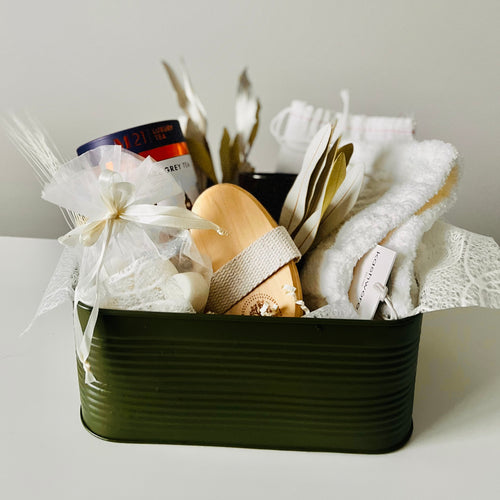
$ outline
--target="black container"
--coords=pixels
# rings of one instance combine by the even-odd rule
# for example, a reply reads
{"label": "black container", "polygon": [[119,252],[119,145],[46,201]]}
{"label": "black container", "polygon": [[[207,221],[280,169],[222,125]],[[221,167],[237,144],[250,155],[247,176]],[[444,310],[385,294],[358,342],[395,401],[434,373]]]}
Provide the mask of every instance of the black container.
{"label": "black container", "polygon": [[244,189],[251,193],[267,210],[274,220],[278,222],[284,201],[297,176],[296,174],[282,173],[271,173],[245,172],[239,174],[239,185]]}
{"label": "black container", "polygon": [[[89,358],[92,370],[98,381],[91,386],[85,384],[84,371],[78,361],[82,422],[93,434],[109,440],[127,442],[187,444],[369,453],[381,453],[398,449],[406,443],[412,433],[412,413],[418,350],[422,315],[394,321],[339,320],[209,315],[100,310]],[[78,308],[81,321],[85,326],[91,309],[80,304]]]}

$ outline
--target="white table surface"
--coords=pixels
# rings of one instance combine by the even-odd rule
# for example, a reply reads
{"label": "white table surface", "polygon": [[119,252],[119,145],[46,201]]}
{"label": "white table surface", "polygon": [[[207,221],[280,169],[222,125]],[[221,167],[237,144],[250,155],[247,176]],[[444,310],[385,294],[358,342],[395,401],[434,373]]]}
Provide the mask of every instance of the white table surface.
{"label": "white table surface", "polygon": [[52,240],[0,237],[0,301],[2,324],[0,336],[0,498],[7,499],[233,499],[500,499],[500,311],[475,308],[430,313],[424,317],[414,405],[414,433],[409,443],[399,451],[384,455],[364,455],[188,446],[119,444],[102,441],[90,435],[81,425],[70,306],[64,306],[39,320],[31,332],[20,339],[19,334],[30,321],[61,252],[58,242]]}

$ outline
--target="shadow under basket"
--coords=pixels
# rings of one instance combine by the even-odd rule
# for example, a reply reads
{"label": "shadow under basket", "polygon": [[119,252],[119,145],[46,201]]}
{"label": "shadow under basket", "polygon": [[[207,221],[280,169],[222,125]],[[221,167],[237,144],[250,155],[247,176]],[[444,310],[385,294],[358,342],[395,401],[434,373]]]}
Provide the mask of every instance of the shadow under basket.
{"label": "shadow under basket", "polygon": [[[209,315],[108,310],[100,309],[88,361],[98,382],[87,386],[81,363],[77,360],[83,425],[93,434],[104,439],[122,442],[161,443],[366,453],[382,453],[399,449],[409,440],[412,430],[412,414],[418,351],[422,319],[421,315],[393,321],[340,320]],[[91,309],[79,303],[78,310],[82,326],[86,325]]]}

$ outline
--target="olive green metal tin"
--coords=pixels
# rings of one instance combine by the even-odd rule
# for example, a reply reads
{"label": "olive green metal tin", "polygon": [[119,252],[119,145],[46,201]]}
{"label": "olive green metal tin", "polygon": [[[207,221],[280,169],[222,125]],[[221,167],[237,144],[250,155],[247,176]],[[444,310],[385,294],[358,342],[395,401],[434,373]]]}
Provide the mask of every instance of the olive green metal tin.
{"label": "olive green metal tin", "polygon": [[[395,450],[404,445],[412,433],[412,413],[418,350],[422,315],[394,321],[335,320],[207,315],[100,310],[89,359],[94,374],[98,381],[92,385],[85,384],[83,369],[78,361],[82,422],[93,434],[108,440],[127,442],[186,444],[368,453],[381,453]],[[85,325],[91,310],[86,306],[78,305],[81,322]]]}

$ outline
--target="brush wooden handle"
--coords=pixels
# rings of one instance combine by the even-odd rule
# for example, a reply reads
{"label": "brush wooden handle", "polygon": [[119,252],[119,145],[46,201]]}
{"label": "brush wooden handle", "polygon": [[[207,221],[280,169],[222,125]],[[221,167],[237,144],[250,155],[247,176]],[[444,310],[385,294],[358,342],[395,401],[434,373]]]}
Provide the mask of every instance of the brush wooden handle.
{"label": "brush wooden handle", "polygon": [[[214,272],[239,254],[251,244],[277,226],[275,222],[260,203],[248,192],[233,184],[218,184],[206,190],[198,197],[193,206],[193,212],[217,224],[228,232],[228,236],[221,236],[212,231],[196,230],[191,230],[194,242],[200,251],[211,258]],[[260,310],[266,301],[271,306],[278,306],[275,316],[302,316],[302,310],[295,304],[295,300],[302,300],[302,294],[299,276],[295,263],[290,262],[274,273],[228,310],[225,314],[254,315],[260,315]],[[282,285],[290,285],[296,288],[296,298],[285,292]],[[234,276],[234,280],[241,280],[245,277]],[[261,255],[264,260],[267,255]]]}

